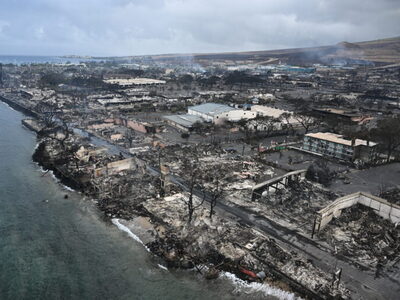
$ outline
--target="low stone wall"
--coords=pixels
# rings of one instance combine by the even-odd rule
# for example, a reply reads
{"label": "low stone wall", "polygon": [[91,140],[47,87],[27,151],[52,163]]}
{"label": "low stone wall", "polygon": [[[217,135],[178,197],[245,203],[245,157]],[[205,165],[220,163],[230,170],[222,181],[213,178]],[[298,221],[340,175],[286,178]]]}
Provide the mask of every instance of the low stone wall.
{"label": "low stone wall", "polygon": [[315,220],[314,228],[314,232],[318,232],[324,228],[332,219],[340,216],[343,209],[348,208],[356,204],[360,204],[373,209],[375,213],[384,218],[396,223],[400,222],[400,206],[391,203],[383,199],[364,192],[359,192],[352,194],[339,198],[326,207],[317,212],[317,216]]}

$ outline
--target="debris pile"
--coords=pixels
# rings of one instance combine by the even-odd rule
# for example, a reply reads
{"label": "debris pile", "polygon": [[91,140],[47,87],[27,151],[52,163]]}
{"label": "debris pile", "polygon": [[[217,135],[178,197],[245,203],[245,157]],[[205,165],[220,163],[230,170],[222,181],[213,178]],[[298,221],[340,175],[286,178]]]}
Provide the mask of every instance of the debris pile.
{"label": "debris pile", "polygon": [[398,188],[394,188],[389,190],[388,190],[384,192],[379,195],[380,197],[385,199],[389,202],[395,204],[400,205],[400,189]]}
{"label": "debris pile", "polygon": [[[289,252],[280,247],[274,239],[268,238],[248,226],[216,215],[211,221],[208,216],[208,208],[203,206],[196,211],[192,223],[189,225],[185,205],[185,193],[180,193],[160,199],[150,199],[144,202],[143,206],[153,220],[153,224],[159,224],[163,229],[155,241],[147,245],[152,251],[165,258],[170,266],[187,267],[205,265],[215,273],[215,269],[230,271],[245,279],[252,280],[261,280],[256,276],[249,276],[253,274],[266,274],[268,282],[285,282],[290,277],[320,295],[339,295],[346,298],[347,290],[341,285],[331,288],[331,279],[329,275],[318,270],[313,264],[294,252]],[[201,200],[196,197],[196,204]],[[210,276],[209,271],[204,276]]]}
{"label": "debris pile", "polygon": [[236,205],[250,209],[256,213],[264,216],[286,227],[298,230],[307,235],[311,235],[315,213],[333,201],[337,198],[336,194],[322,187],[307,180],[302,180],[298,182],[292,182],[288,188],[282,188],[273,192],[270,192],[268,196],[263,196],[259,201],[244,201],[240,198],[238,192],[228,199]]}
{"label": "debris pile", "polygon": [[379,268],[386,265],[393,265],[400,257],[400,227],[393,224],[390,220],[386,220],[379,216],[370,209],[360,205],[356,205],[343,211],[340,217],[332,220],[326,228],[321,233],[321,238],[334,245],[339,253],[348,257],[352,257],[366,265],[373,267]]}
{"label": "debris pile", "polygon": [[[156,178],[146,173],[139,172],[136,168],[117,170],[111,174],[108,167],[116,162],[125,162],[124,158],[117,155],[110,155],[87,143],[83,140],[75,136],[71,136],[62,147],[59,141],[49,138],[42,139],[33,156],[35,160],[46,169],[53,171],[58,178],[65,184],[75,189],[82,191],[87,195],[95,199],[100,209],[104,212],[107,217],[113,218],[117,217],[127,219],[131,218],[134,214],[142,214],[140,203],[150,198],[156,197],[160,190],[156,190],[159,185]],[[99,170],[108,170],[107,174],[103,175]]]}

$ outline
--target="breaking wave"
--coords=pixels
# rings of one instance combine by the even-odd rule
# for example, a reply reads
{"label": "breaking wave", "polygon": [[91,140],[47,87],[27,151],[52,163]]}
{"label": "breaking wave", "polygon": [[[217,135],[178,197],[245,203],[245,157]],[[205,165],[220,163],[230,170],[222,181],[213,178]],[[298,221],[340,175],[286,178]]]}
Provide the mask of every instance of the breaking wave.
{"label": "breaking wave", "polygon": [[40,144],[41,143],[36,143],[35,148],[34,146],[34,150],[35,152],[38,148]]}
{"label": "breaking wave", "polygon": [[60,184],[63,188],[69,191],[74,192],[75,190],[66,185],[62,184],[60,180],[55,176],[54,172],[50,170],[49,172],[55,181]]}
{"label": "breaking wave", "polygon": [[[229,280],[235,288],[235,291],[242,293],[253,293],[260,292],[267,296],[272,296],[278,298],[282,300],[298,300],[302,298],[296,296],[295,294],[281,290],[264,283],[260,283],[256,282],[249,283],[240,279],[233,274],[228,272],[220,272],[220,278]],[[150,249],[146,246],[140,238],[136,235],[126,226],[120,223],[120,219],[115,218],[111,220],[114,225],[118,227],[122,231],[126,232],[131,238],[141,244],[147,251],[151,253]],[[159,268],[164,270],[168,270],[167,267],[160,264],[156,264]]]}
{"label": "breaking wave", "polygon": [[125,232],[134,240],[138,242],[149,252],[150,252],[149,248],[145,245],[141,239],[131,231],[128,227],[124,225],[119,222],[119,219],[115,218],[111,220],[113,224],[117,226],[120,230]]}
{"label": "breaking wave", "polygon": [[238,292],[248,292],[252,293],[256,292],[260,292],[267,296],[273,296],[278,298],[282,300],[297,300],[301,298],[292,293],[287,292],[274,287],[269,286],[268,284],[255,282],[249,283],[238,278],[234,274],[227,272],[221,272],[220,277],[225,278],[232,282]]}
{"label": "breaking wave", "polygon": [[168,271],[168,268],[160,264],[158,264],[158,267],[161,269]]}
{"label": "breaking wave", "polygon": [[64,189],[69,191],[71,192],[75,192],[75,190],[68,186],[61,183],[61,182],[56,176],[52,170],[46,170],[41,166],[37,163],[39,167],[39,169],[43,174],[44,176],[47,173],[49,173],[53,179],[54,179],[56,183],[60,184]]}

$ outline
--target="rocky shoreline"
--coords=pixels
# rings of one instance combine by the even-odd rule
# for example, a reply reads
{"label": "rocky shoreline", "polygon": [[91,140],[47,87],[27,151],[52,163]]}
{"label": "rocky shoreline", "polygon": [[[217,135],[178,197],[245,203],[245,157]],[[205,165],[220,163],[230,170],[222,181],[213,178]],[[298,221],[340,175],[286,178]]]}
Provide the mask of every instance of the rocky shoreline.
{"label": "rocky shoreline", "polygon": [[[99,209],[110,222],[116,218],[121,218],[124,220],[131,220],[137,218],[145,218],[147,226],[139,225],[142,227],[148,227],[140,234],[140,239],[148,240],[143,245],[155,255],[160,257],[165,261],[167,268],[175,268],[192,269],[197,266],[196,261],[200,264],[200,259],[196,258],[196,255],[188,256],[185,250],[185,246],[176,235],[170,233],[160,236],[159,228],[163,228],[167,225],[157,216],[151,213],[141,205],[133,207],[128,207],[122,202],[114,201],[110,201],[96,201]],[[32,156],[33,160],[46,171],[51,171],[62,184],[69,187],[90,197],[93,196],[85,187],[67,173],[66,175],[46,151],[46,141],[41,140]],[[215,268],[211,268],[204,273],[205,278],[210,279],[218,278],[218,272],[223,271],[229,272],[244,280],[250,279],[239,271],[232,261],[215,252],[208,256],[208,263],[218,267],[218,270]],[[200,269],[197,270],[202,273]]]}
{"label": "rocky shoreline", "polygon": [[[341,286],[334,289],[330,288],[330,278],[302,258],[286,252],[277,245],[273,239],[265,237],[243,224],[215,216],[212,222],[207,217],[209,213],[205,207],[196,212],[194,224],[188,226],[185,216],[184,195],[173,189],[166,197],[160,197],[159,178],[149,175],[145,167],[137,165],[133,170],[112,176],[94,176],[93,172],[102,164],[118,160],[117,156],[104,155],[101,161],[93,161],[91,156],[85,154],[98,150],[86,148],[89,142],[80,136],[71,135],[68,140],[62,142],[58,139],[42,135],[35,130],[38,134],[39,143],[33,155],[33,160],[46,170],[51,170],[62,184],[82,193],[96,202],[99,209],[110,222],[118,218],[129,222],[136,218],[146,218],[148,227],[143,231],[146,248],[164,260],[168,268],[194,268],[207,279],[213,279],[226,272],[248,282],[257,282],[281,289],[290,295],[298,295],[305,298],[316,299],[327,299],[333,297],[346,298],[349,292]],[[292,265],[287,265],[287,261],[293,261]],[[255,249],[262,249],[262,253],[255,251]]]}
{"label": "rocky shoreline", "polygon": [[[121,219],[127,222],[140,218],[145,219],[146,228],[142,232],[145,247],[157,256],[162,258],[168,268],[174,268],[195,269],[207,279],[217,278],[221,272],[228,272],[243,280],[250,282],[258,282],[277,287],[289,293],[293,293],[305,298],[320,299],[330,298],[332,291],[325,287],[320,282],[312,283],[305,273],[307,269],[313,268],[310,263],[299,258],[292,257],[295,264],[290,272],[298,273],[304,282],[297,281],[290,277],[272,262],[276,259],[280,265],[286,263],[291,254],[286,252],[276,245],[274,240],[264,237],[253,230],[239,223],[215,216],[211,223],[208,219],[208,212],[206,208],[199,210],[195,216],[195,222],[189,226],[183,218],[185,208],[181,199],[185,195],[172,192],[170,196],[160,199],[156,181],[143,180],[144,176],[139,169],[125,175],[138,185],[134,189],[143,189],[138,193],[130,196],[129,200],[124,197],[100,197],[93,185],[97,184],[101,187],[107,179],[103,178],[103,182],[93,179],[83,183],[79,181],[85,177],[65,172],[69,169],[59,165],[65,162],[66,157],[55,151],[49,151],[58,143],[44,138],[36,149],[33,158],[39,165],[48,170],[52,170],[62,183],[78,191],[95,200],[99,209],[109,221]],[[252,248],[251,241],[264,249],[265,253],[251,253]],[[306,286],[305,281],[319,289],[317,293]],[[341,296],[345,296],[346,291],[342,288],[340,292]],[[102,191],[107,194],[107,188]],[[314,267],[313,272],[319,272]],[[330,282],[324,279],[326,285]],[[318,275],[323,279],[323,274]],[[138,180],[136,174],[140,174]],[[146,189],[146,183],[150,188]]]}
{"label": "rocky shoreline", "polygon": [[60,182],[62,184],[74,190],[83,192],[83,188],[81,184],[80,184],[75,180],[69,176],[65,174],[58,168],[57,164],[48,157],[44,156],[44,150],[45,144],[42,142],[40,142],[32,155],[32,160],[35,162],[46,171],[52,171],[54,175]]}
{"label": "rocky shoreline", "polygon": [[[169,268],[194,268],[195,264],[190,260],[185,258],[183,246],[175,236],[168,235],[162,238],[155,237],[158,233],[156,228],[167,225],[158,217],[147,210],[141,205],[133,207],[127,207],[123,202],[115,201],[97,201],[97,206],[99,209],[109,221],[115,218],[120,218],[125,220],[129,220],[137,217],[146,218],[151,227],[146,229],[155,236],[146,243],[146,247],[150,249],[152,253],[160,257],[164,258]],[[33,160],[46,171],[52,171],[56,178],[64,185],[69,187],[90,197],[94,196],[86,189],[84,185],[80,183],[69,175],[64,173],[57,164],[48,154],[45,149],[46,145],[46,141],[41,141],[36,148],[32,156]],[[219,265],[222,262],[217,258],[209,259]],[[166,253],[171,249],[177,250],[174,255]],[[226,271],[232,271],[232,269],[227,268]]]}
{"label": "rocky shoreline", "polygon": [[38,114],[30,109],[25,107],[18,103],[12,100],[6,98],[0,95],[0,100],[8,105],[12,108],[23,113],[25,115],[30,117],[37,118],[38,116]]}

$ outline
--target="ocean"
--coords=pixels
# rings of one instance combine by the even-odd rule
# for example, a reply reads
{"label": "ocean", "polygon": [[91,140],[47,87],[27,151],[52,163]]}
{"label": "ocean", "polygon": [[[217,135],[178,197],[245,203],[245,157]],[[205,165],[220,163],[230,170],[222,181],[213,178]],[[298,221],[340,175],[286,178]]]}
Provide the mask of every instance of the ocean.
{"label": "ocean", "polygon": [[103,219],[93,202],[59,184],[50,173],[45,173],[30,159],[36,145],[36,136],[21,125],[22,114],[13,110],[0,101],[0,299],[244,299],[292,299],[293,295],[274,289],[256,284],[248,284],[238,280],[229,274],[224,274],[220,279],[208,281],[192,270],[166,270],[163,266],[163,262],[145,249],[132,232],[126,232],[114,224]]}
{"label": "ocean", "polygon": [[0,63],[5,64],[13,64],[17,65],[26,64],[43,64],[47,63],[52,64],[59,64],[72,63],[76,64],[81,62],[94,61],[102,61],[103,59],[97,60],[99,59],[87,58],[77,58],[73,57],[71,58],[56,56],[24,56],[0,55]]}

